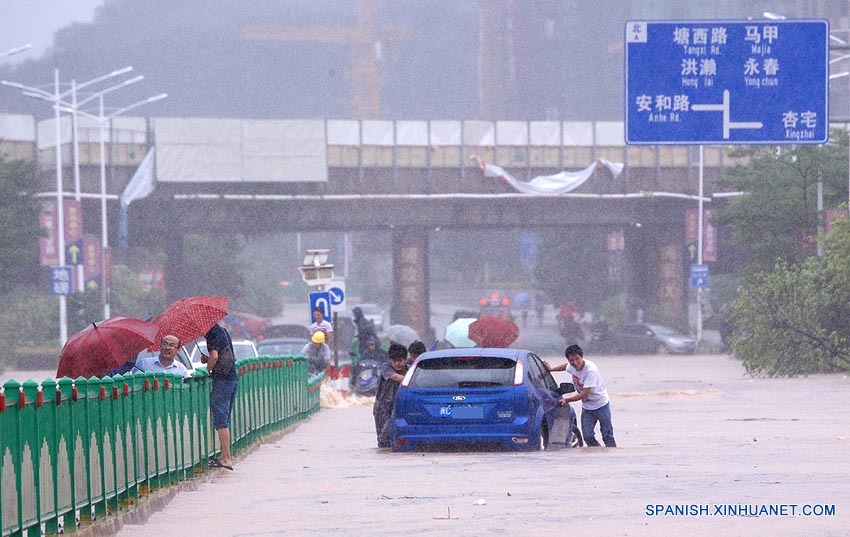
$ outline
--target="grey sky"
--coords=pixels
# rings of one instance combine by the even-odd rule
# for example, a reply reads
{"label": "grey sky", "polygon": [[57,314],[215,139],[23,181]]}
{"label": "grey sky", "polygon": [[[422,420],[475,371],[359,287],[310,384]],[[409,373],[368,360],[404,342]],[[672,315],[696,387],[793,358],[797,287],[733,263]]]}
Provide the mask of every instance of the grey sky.
{"label": "grey sky", "polygon": [[105,0],[0,0],[0,53],[32,42],[33,48],[26,52],[10,57],[0,59],[0,62],[16,62],[43,55],[53,43],[53,35],[57,30],[74,22],[87,22],[92,20],[96,7],[103,4]]}

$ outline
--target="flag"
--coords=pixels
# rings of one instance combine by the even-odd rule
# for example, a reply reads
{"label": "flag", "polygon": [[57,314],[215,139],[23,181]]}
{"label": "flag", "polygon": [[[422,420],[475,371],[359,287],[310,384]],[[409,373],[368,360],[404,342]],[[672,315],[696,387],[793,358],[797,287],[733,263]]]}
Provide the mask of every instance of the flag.
{"label": "flag", "polygon": [[148,153],[125,188],[120,197],[121,206],[125,208],[129,206],[133,201],[147,197],[155,189],[154,174],[154,161],[155,147],[151,147]]}
{"label": "flag", "polygon": [[151,147],[149,151],[120,196],[120,204],[118,218],[118,247],[124,249],[128,247],[128,231],[127,208],[133,201],[147,197],[155,188],[154,172],[155,156],[155,147]]}

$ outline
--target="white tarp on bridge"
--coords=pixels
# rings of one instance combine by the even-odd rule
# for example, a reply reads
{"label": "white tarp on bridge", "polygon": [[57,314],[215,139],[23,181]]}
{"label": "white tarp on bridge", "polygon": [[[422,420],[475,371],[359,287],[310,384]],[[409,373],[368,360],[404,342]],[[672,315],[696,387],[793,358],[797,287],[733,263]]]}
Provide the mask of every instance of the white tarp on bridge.
{"label": "white tarp on bridge", "polygon": [[563,194],[575,190],[592,176],[598,165],[605,166],[615,178],[621,173],[624,167],[623,163],[616,163],[603,159],[599,159],[584,169],[576,172],[563,171],[557,174],[544,176],[538,176],[527,182],[518,180],[505,170],[499,166],[487,163],[477,155],[470,157],[475,160],[486,177],[499,178],[519,192],[537,195],[552,195]]}
{"label": "white tarp on bridge", "polygon": [[157,181],[162,182],[318,182],[327,181],[327,170],[325,124],[323,120],[268,120],[181,118],[154,118],[154,138],[157,150]]}

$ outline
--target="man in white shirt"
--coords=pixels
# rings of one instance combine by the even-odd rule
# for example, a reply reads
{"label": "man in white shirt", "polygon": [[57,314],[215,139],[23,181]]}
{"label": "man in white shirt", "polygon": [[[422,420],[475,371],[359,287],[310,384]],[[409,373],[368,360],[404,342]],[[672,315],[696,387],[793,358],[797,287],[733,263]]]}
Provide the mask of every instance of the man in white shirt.
{"label": "man in white shirt", "polygon": [[606,447],[616,447],[611,416],[609,397],[602,377],[596,365],[592,362],[583,358],[583,350],[577,345],[573,344],[566,348],[565,355],[570,365],[562,364],[548,369],[552,371],[566,371],[572,375],[572,381],[578,392],[572,395],[563,395],[561,401],[562,406],[574,401],[582,401],[582,433],[587,447],[598,447],[599,444],[595,437],[594,428],[599,421],[601,436]]}
{"label": "man in white shirt", "polygon": [[160,354],[156,357],[147,357],[139,359],[136,363],[136,368],[142,371],[150,371],[155,372],[162,371],[170,373],[177,373],[185,378],[190,376],[186,367],[180,362],[175,360],[180,348],[180,343],[178,338],[174,335],[165,335],[160,342]]}
{"label": "man in white shirt", "polygon": [[312,311],[312,315],[314,320],[310,327],[311,334],[315,334],[317,331],[321,331],[325,336],[325,341],[329,348],[332,344],[333,334],[333,327],[331,323],[324,319],[324,313],[321,307],[316,306]]}

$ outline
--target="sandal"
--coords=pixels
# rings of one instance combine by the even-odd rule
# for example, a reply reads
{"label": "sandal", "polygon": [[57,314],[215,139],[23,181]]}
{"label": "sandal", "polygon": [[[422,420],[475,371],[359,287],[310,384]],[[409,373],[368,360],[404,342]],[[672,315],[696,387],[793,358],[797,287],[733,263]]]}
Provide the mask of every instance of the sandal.
{"label": "sandal", "polygon": [[209,461],[209,466],[215,468],[222,468],[227,469],[233,471],[233,467],[232,466],[224,465],[221,461],[216,458],[211,458]]}

